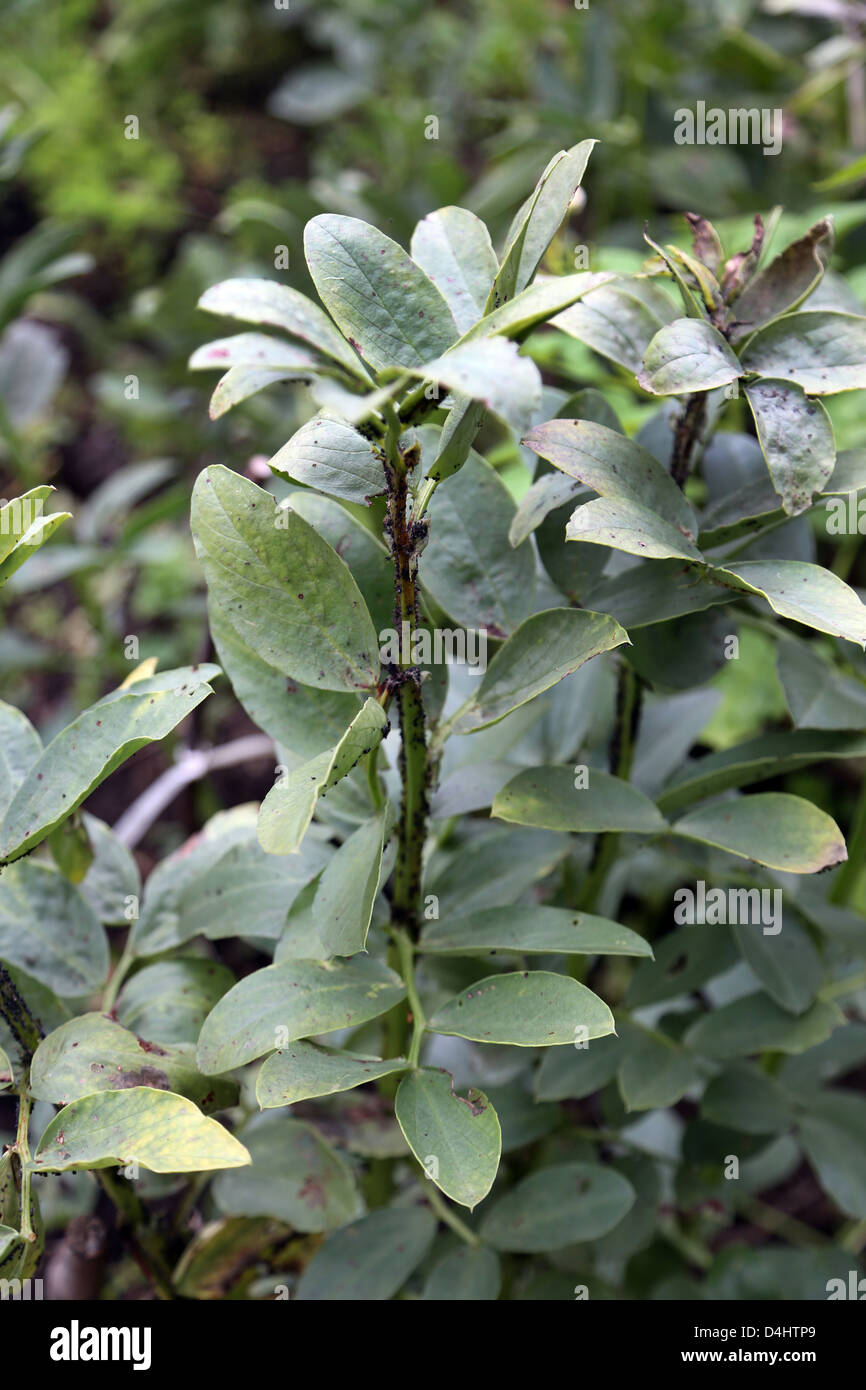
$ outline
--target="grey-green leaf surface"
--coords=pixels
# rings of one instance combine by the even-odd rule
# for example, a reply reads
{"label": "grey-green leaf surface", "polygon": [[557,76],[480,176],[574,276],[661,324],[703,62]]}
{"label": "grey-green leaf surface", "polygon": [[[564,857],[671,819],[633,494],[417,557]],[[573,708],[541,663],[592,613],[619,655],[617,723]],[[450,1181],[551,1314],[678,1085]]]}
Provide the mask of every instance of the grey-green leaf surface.
{"label": "grey-green leaf surface", "polygon": [[351,960],[316,961],[287,959],[249,974],[222,998],[205,1021],[198,1043],[198,1066],[204,1071],[220,1074],[283,1046],[288,1042],[353,1026],[378,1017],[406,996],[405,984],[394,972],[370,957]]}
{"label": "grey-green leaf surface", "polygon": [[98,1169],[135,1162],[156,1173],[195,1172],[240,1166],[251,1162],[247,1149],[213,1118],[205,1117],[190,1100],[167,1091],[140,1087],[88,1095],[61,1110],[44,1131],[32,1160],[35,1171],[63,1171],[75,1168]]}
{"label": "grey-green leaf surface", "polygon": [[306,1041],[297,1040],[267,1057],[260,1068],[256,1083],[256,1097],[262,1109],[292,1105],[305,1100],[343,1092],[405,1070],[408,1064],[403,1058],[381,1060],[325,1048]]}
{"label": "grey-green leaf surface", "polygon": [[641,369],[644,355],[651,340],[664,324],[673,320],[676,312],[670,298],[649,280],[635,278],[616,280],[594,289],[571,307],[558,314],[552,324],[636,375]]}
{"label": "grey-green leaf surface", "polygon": [[587,485],[601,496],[632,503],[656,513],[689,540],[694,541],[697,534],[697,521],[691,506],[667,471],[649,451],[615,430],[590,420],[567,420],[555,419],[533,428],[524,441],[530,449],[562,471]]}
{"label": "grey-green leaf surface", "polygon": [[664,818],[645,794],[632,784],[594,767],[586,769],[587,784],[583,785],[583,777],[567,767],[548,766],[524,770],[516,775],[495,797],[491,813],[494,817],[515,823],[553,829],[583,832],[621,831],[654,834],[666,828]]}
{"label": "grey-green leaf surface", "polygon": [[816,873],[844,861],[847,857],[844,840],[836,823],[826,812],[805,799],[785,793],[765,792],[711,803],[699,808],[677,821],[672,828],[674,834],[704,843],[769,867],[799,874]]}
{"label": "grey-green leaf surface", "polygon": [[306,1267],[295,1292],[295,1301],[386,1301],[396,1294],[427,1254],[436,1233],[436,1219],[428,1209],[416,1206],[394,1206],[376,1210],[330,1236],[316,1252]]}
{"label": "grey-green leaf surface", "polygon": [[832,424],[822,402],[810,400],[797,384],[763,378],[747,387],[745,393],[754,417],[757,433],[776,492],[781,496],[785,512],[796,516],[811,505],[814,494],[822,492],[834,469],[836,454]]}
{"label": "grey-green leaf surface", "polygon": [[351,425],[341,420],[322,415],[303,425],[269,461],[269,466],[274,473],[318,489],[325,493],[351,502],[368,505],[371,499],[385,490],[385,478],[382,459],[370,441]]}
{"label": "grey-green leaf surface", "polygon": [[38,759],[42,751],[42,743],[38,734],[25,714],[12,705],[0,701],[0,818],[4,815],[15,793],[29,770]]}
{"label": "grey-green leaf surface", "polygon": [[359,760],[379,745],[387,726],[385,712],[377,701],[368,699],[336,745],[280,777],[265,798],[259,814],[257,832],[260,845],[268,854],[297,854],[313,815],[318,798],[350,772]]}
{"label": "grey-green leaf surface", "polygon": [[451,1200],[472,1209],[488,1195],[498,1170],[502,1141],[499,1120],[487,1097],[474,1087],[464,1096],[455,1093],[453,1079],[445,1070],[427,1067],[412,1071],[401,1080],[395,1099],[396,1117],[407,1142],[429,1177]]}
{"label": "grey-green leaf surface", "polygon": [[522,953],[610,954],[632,956],[648,956],[652,954],[650,944],[635,932],[610,920],[593,914],[546,906],[521,906],[517,905],[484,909],[464,916],[433,923],[424,928],[418,949],[429,954],[472,955],[493,951],[511,951]]}
{"label": "grey-green leaf surface", "polygon": [[630,1183],[614,1169],[597,1164],[577,1162],[551,1165],[524,1178],[492,1208],[483,1221],[481,1231],[483,1240],[498,1250],[526,1253],[559,1249],[578,1242],[595,1240],[617,1226],[634,1204],[636,1194]]}
{"label": "grey-green leaf surface", "polygon": [[62,998],[82,996],[101,988],[106,976],[109,962],[108,942],[101,923],[76,886],[47,864],[28,861],[13,864],[3,872],[0,894],[0,960],[19,967]]}
{"label": "grey-green leaf surface", "polygon": [[541,375],[531,359],[520,354],[515,344],[501,337],[483,337],[459,344],[446,354],[435,359],[426,361],[419,369],[412,369],[412,374],[442,384],[462,398],[479,402],[519,432],[526,428],[541,404]]}
{"label": "grey-green leaf surface", "polygon": [[610,547],[645,558],[697,560],[702,558],[701,553],[692,542],[673,526],[648,508],[624,499],[598,498],[578,506],[568,521],[565,534],[568,541],[582,542]]}
{"label": "grey-green leaf surface", "polygon": [[192,1100],[205,1111],[226,1108],[236,1102],[237,1086],[222,1079],[204,1075],[196,1068],[194,1050],[159,1044],[136,1035],[101,1013],[86,1013],[71,1020],[49,1034],[41,1043],[33,1057],[30,1080],[31,1094],[36,1099],[62,1106],[96,1092],[144,1087],[175,1092]]}
{"label": "grey-green leaf surface", "polygon": [[693,1057],[661,1033],[642,1029],[634,1040],[629,1037],[629,1046],[618,1073],[619,1088],[628,1112],[667,1108],[676,1104],[698,1079],[700,1074]]}
{"label": "grey-green leaf surface", "polygon": [[785,315],[756,334],[741,356],[744,369],[764,377],[779,378],[799,384],[807,394],[821,396],[866,387],[866,317],[835,311],[814,310]]}
{"label": "grey-green leaf surface", "polygon": [[498,263],[486,225],[471,212],[461,207],[447,206],[427,215],[414,229],[410,247],[412,257],[440,292],[448,304],[460,334],[465,333],[482,316],[490,290],[498,270]]}
{"label": "grey-green leaf surface", "polygon": [[866,1130],[866,1101],[862,1096],[848,1092],[828,1091],[810,1098],[808,1112],[800,1119],[799,1136],[806,1155],[823,1189],[846,1215],[856,1220],[866,1219],[866,1154],[862,1138]]}
{"label": "grey-green leaf surface", "polygon": [[320,878],[312,910],[317,933],[328,955],[349,956],[365,949],[367,937],[380,876],[385,829],[390,812],[386,808],[347,837],[326,866]]}
{"label": "grey-green leaf surface", "polygon": [[[429,541],[419,560],[420,581],[451,619],[467,628],[486,629],[491,637],[506,637],[532,612],[535,583],[535,563],[528,546],[514,551],[507,541],[516,506],[502,481],[489,464],[473,453],[461,469],[438,488],[430,503],[431,532]],[[478,515],[484,515],[484,526],[475,524]]]}
{"label": "grey-green leaf surface", "polygon": [[475,982],[441,1007],[428,1022],[429,1031],[490,1043],[501,1043],[519,1046],[552,1046],[576,1040],[603,1036],[614,1031],[614,1020],[609,1008],[598,996],[573,979],[547,971],[521,971],[490,976]]}
{"label": "grey-green leaf surface", "polygon": [[320,297],[352,346],[377,370],[395,364],[414,368],[444,352],[458,338],[458,328],[442,294],[403,248],[372,226],[356,218],[325,213],[311,220],[305,228],[304,241],[307,264]]}
{"label": "grey-green leaf surface", "polygon": [[176,957],[145,966],[125,982],[117,1003],[117,1017],[124,1027],[161,1044],[196,1043],[205,1018],[218,1001],[234,983],[233,972],[219,962],[197,957]]}
{"label": "grey-green leaf surface", "polygon": [[347,566],[309,524],[290,508],[279,513],[271,494],[219,465],[200,473],[193,491],[191,526],[196,547],[213,598],[245,643],[270,665],[293,678],[320,689],[358,691],[374,687],[378,673],[377,635],[360,592]]}
{"label": "grey-green leaf surface", "polygon": [[862,648],[866,647],[866,608],[855,591],[834,573],[817,565],[795,560],[751,560],[728,562],[724,568],[712,569],[709,574],[728,587],[763,596],[777,614],[818,630],[856,643]]}
{"label": "grey-green leaf surface", "polygon": [[744,375],[744,369],[720,332],[704,320],[689,317],[675,320],[661,328],[648,345],[637,383],[646,391],[661,396],[708,391],[729,384]]}
{"label": "grey-green leaf surface", "polygon": [[435,1265],[425,1286],[423,1298],[428,1301],[495,1301],[498,1297],[501,1284],[501,1274],[499,1260],[495,1252],[483,1246],[472,1247],[461,1245],[448,1254]]}
{"label": "grey-green leaf surface", "polygon": [[628,635],[618,623],[607,615],[583,609],[551,609],[528,617],[495,654],[482,678],[477,692],[462,713],[457,725],[457,732],[465,733],[493,724],[551,687],[595,656],[628,642]]}
{"label": "grey-green leaf surface", "polygon": [[514,218],[501,264],[488,298],[486,309],[491,311],[523,290],[532,278],[549,245],[565,217],[583,177],[595,140],[584,140],[566,151],[560,151],[553,157],[540,177],[532,194]]}
{"label": "grey-green leaf surface", "polygon": [[367,381],[367,375],[356,355],[321,308],[298,291],[274,281],[250,279],[230,279],[210,287],[201,297],[198,307],[218,315],[281,328],[306,342],[350,371],[355,376]]}
{"label": "grey-green leaf surface", "polygon": [[9,862],[36,845],[73,812],[95,788],[129,757],[150,742],[162,739],[212,692],[208,681],[220,672],[214,665],[172,670],[118,689],[87,709],[60,732],[29,767],[12,800],[0,827],[0,860]]}
{"label": "grey-green leaf surface", "polygon": [[359,1199],[350,1167],[310,1124],[281,1115],[267,1115],[255,1118],[241,1133],[251,1159],[250,1165],[221,1173],[214,1182],[213,1197],[219,1210],[229,1216],[268,1216],[284,1222],[298,1232],[320,1232],[342,1227],[358,1215]]}
{"label": "grey-green leaf surface", "polygon": [[684,1037],[686,1045],[705,1056],[719,1060],[726,1060],[748,1056],[766,1050],[797,1054],[807,1051],[825,1041],[837,1027],[844,1023],[844,1017],[836,1005],[822,1001],[815,1002],[804,1014],[794,1016],[782,1008],[766,993],[757,992],[722,1005],[693,1024]]}

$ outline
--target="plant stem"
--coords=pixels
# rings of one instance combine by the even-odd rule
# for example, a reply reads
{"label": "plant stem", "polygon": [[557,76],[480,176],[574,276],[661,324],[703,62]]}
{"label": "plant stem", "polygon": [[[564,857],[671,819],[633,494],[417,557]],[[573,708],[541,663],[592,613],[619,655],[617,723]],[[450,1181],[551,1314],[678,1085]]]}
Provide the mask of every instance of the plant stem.
{"label": "plant stem", "polygon": [[18,1160],[20,1176],[20,1237],[31,1243],[37,1239],[32,1220],[32,1209],[31,1186],[32,1172],[30,1167],[31,1157],[29,1144],[30,1099],[26,1083],[19,1089],[19,1100],[17,1130],[15,1148]]}
{"label": "plant stem", "polygon": [[426,1019],[416,987],[414,973],[414,949],[412,941],[404,930],[397,928],[393,933],[398,949],[401,973],[406,984],[410,1008],[412,1013],[413,1031],[408,1060],[413,1068],[418,1066],[421,1045],[426,1027]]}
{"label": "plant stem", "polygon": [[707,392],[693,393],[687,400],[684,409],[675,427],[673,448],[670,465],[670,473],[680,489],[684,488],[693,460],[694,451],[700,439],[706,418],[707,406]]}
{"label": "plant stem", "polygon": [[101,1012],[108,1014],[113,1011],[120,988],[135,958],[135,952],[132,942],[134,928],[130,927],[123,950],[115,968],[106,984],[101,1004]]}
{"label": "plant stem", "polygon": [[439,1218],[447,1225],[467,1244],[474,1248],[480,1246],[480,1239],[456,1214],[441,1195],[430,1179],[425,1193],[426,1199]]}

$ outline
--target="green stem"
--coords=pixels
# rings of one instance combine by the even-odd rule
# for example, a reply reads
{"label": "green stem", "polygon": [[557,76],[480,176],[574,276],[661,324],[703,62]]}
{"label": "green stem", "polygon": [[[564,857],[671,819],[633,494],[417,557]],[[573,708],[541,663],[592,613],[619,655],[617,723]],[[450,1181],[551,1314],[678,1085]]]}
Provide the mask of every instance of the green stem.
{"label": "green stem", "polygon": [[135,950],[132,944],[133,928],[130,928],[123,950],[118,962],[107,983],[103,995],[101,1009],[103,1013],[111,1013],[114,1008],[120,988],[135,958]]}
{"label": "green stem", "polygon": [[373,803],[377,811],[383,808],[385,799],[378,773],[378,755],[379,749],[377,745],[368,755],[366,759],[366,770],[368,786]]}
{"label": "green stem", "polygon": [[412,1014],[413,1030],[408,1059],[413,1068],[418,1067],[421,1047],[426,1027],[426,1019],[416,985],[414,970],[414,948],[412,940],[404,930],[396,928],[393,933],[397,946],[401,974],[406,984],[409,1003]]}
{"label": "green stem", "polygon": [[425,1194],[427,1200],[437,1215],[459,1238],[472,1247],[477,1248],[481,1243],[479,1238],[456,1214],[441,1195],[432,1182],[428,1179],[428,1186]]}
{"label": "green stem", "polygon": [[118,1214],[118,1225],[131,1252],[139,1265],[151,1280],[158,1297],[165,1301],[172,1300],[175,1295],[170,1272],[149,1233],[144,1230],[146,1214],[140,1201],[127,1184],[120,1181],[107,1169],[94,1170],[94,1175],[113,1204]]}
{"label": "green stem", "polygon": [[18,1159],[20,1175],[20,1235],[22,1239],[32,1243],[37,1239],[32,1220],[32,1208],[31,1185],[32,1175],[29,1142],[30,1101],[26,1084],[22,1084],[19,1093],[18,1122],[15,1149]]}
{"label": "green stem", "polygon": [[676,424],[670,468],[671,476],[682,490],[689,475],[695,450],[705,424],[707,409],[707,392],[693,393],[686,401],[683,412]]}
{"label": "green stem", "polygon": [[[615,722],[609,750],[609,767],[612,774],[624,780],[628,780],[633,762],[638,730],[642,698],[639,678],[630,663],[621,657],[619,665]],[[581,893],[580,906],[586,911],[592,911],[597,903],[610,870],[618,855],[619,835],[615,831],[598,836],[592,862]]]}

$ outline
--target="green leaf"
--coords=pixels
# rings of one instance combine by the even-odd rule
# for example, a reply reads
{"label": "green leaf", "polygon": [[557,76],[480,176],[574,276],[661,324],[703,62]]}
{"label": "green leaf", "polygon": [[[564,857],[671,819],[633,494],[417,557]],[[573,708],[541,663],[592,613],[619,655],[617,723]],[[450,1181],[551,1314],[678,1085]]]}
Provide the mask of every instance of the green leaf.
{"label": "green leaf", "polygon": [[482,1239],[498,1250],[529,1253],[559,1249],[578,1242],[595,1240],[617,1226],[634,1204],[636,1194],[630,1183],[615,1170],[598,1164],[577,1162],[551,1165],[524,1178],[491,1209],[480,1226]]}
{"label": "green leaf", "polygon": [[[866,683],[836,667],[812,644],[787,637],[778,644],[778,673],[793,720],[799,729],[832,730],[866,730]],[[829,751],[828,756],[840,755]]]}
{"label": "green leaf", "polygon": [[192,876],[181,888],[177,896],[173,940],[176,945],[200,934],[214,941],[251,932],[258,938],[276,940],[283,933],[288,909],[305,884],[324,868],[330,857],[327,846],[308,840],[298,856],[278,858],[265,852],[255,839],[249,838],[229,846],[217,861],[208,865],[206,871]]}
{"label": "green leaf", "polygon": [[60,996],[75,997],[91,993],[102,987],[108,970],[109,950],[104,930],[78,888],[47,864],[28,861],[11,865],[4,871],[0,891],[0,959],[19,967]]}
{"label": "green leaf", "polygon": [[460,333],[466,333],[484,313],[485,304],[498,270],[498,263],[486,225],[471,212],[461,207],[447,206],[427,215],[415,228],[410,247],[413,260],[429,278],[447,302]]}
{"label": "green leaf", "polygon": [[41,1138],[32,1161],[35,1171],[64,1171],[75,1168],[97,1169],[138,1162],[142,1167],[157,1173],[195,1172],[240,1166],[251,1162],[247,1149],[214,1119],[203,1116],[192,1101],[168,1091],[139,1087],[85,1096],[62,1109],[49,1124]]}
{"label": "green leaf", "polygon": [[626,1108],[629,1112],[653,1109],[665,1109],[675,1105],[699,1078],[700,1074],[693,1058],[661,1033],[644,1029],[638,1029],[633,1025],[635,1036],[629,1038],[629,1047],[620,1067],[618,1075],[619,1086]]}
{"label": "green leaf", "polygon": [[831,218],[824,218],[811,227],[805,235],[792,243],[748,283],[736,301],[736,323],[732,337],[739,338],[794,310],[817,287],[823,276],[833,248],[833,227]]}
{"label": "green leaf", "polygon": [[390,1299],[403,1285],[427,1254],[436,1232],[436,1221],[429,1209],[409,1206],[395,1206],[377,1210],[337,1232],[324,1242],[306,1267],[295,1292],[295,1301],[384,1301]]}
{"label": "green leaf", "polygon": [[[430,539],[419,560],[420,583],[453,620],[468,628],[486,628],[490,637],[506,637],[532,612],[535,583],[535,563],[529,548],[513,551],[508,542],[508,532],[516,509],[513,500],[494,469],[476,455],[471,455],[461,470],[437,489],[429,508],[431,522]],[[484,526],[477,525],[478,515],[484,516]]]}
{"label": "green leaf", "polygon": [[320,416],[301,427],[268,463],[274,473],[351,502],[368,505],[371,499],[385,491],[386,484],[382,458],[370,441],[346,422],[326,416]]}
{"label": "green leaf", "polygon": [[297,1041],[266,1058],[259,1071],[256,1086],[256,1098],[262,1109],[292,1105],[305,1100],[347,1091],[376,1080],[405,1070],[409,1064],[402,1058],[381,1060],[321,1047],[305,1041]]}
{"label": "green leaf", "polygon": [[731,1065],[709,1082],[701,1102],[701,1114],[717,1125],[743,1131],[747,1134],[777,1134],[789,1128],[792,1120],[792,1107],[790,1101],[774,1079],[751,1062],[739,1062]]}
{"label": "green leaf", "polygon": [[728,587],[763,596],[778,615],[856,643],[862,648],[866,647],[866,608],[856,593],[833,572],[816,565],[794,560],[728,562],[724,568],[712,569],[709,573]]}
{"label": "green leaf", "polygon": [[309,383],[314,374],[314,365],[306,366],[302,364],[294,368],[262,368],[242,366],[233,367],[221,378],[212,394],[209,405],[209,418],[216,421],[239,404],[273,384],[292,381]]}
{"label": "green leaf", "polygon": [[453,1077],[443,1069],[424,1068],[411,1072],[400,1081],[395,1100],[395,1113],[401,1129],[411,1149],[431,1180],[453,1201],[473,1209],[490,1191],[498,1170],[501,1151],[501,1130],[495,1110],[483,1093],[472,1087],[464,1098],[454,1091]]}
{"label": "green leaf", "polygon": [[38,734],[24,714],[12,705],[0,701],[0,818],[4,815],[16,792],[29,770],[42,754],[42,744]]}
{"label": "green leaf", "polygon": [[844,861],[847,857],[844,840],[834,820],[813,803],[786,793],[766,792],[716,802],[701,807],[676,822],[671,829],[674,834],[707,844],[768,867],[795,873],[815,873]]}
{"label": "green leaf", "polygon": [[359,1198],[350,1168],[312,1126],[285,1116],[257,1116],[242,1132],[252,1165],[221,1173],[214,1182],[213,1197],[219,1210],[229,1216],[268,1216],[283,1221],[298,1232],[320,1232],[343,1226],[358,1215]]}
{"label": "green leaf", "polygon": [[638,375],[638,384],[645,390],[655,395],[675,395],[713,390],[735,381],[744,374],[744,369],[720,332],[704,320],[689,317],[678,319],[660,329],[648,346],[644,357],[643,368]]}
{"label": "green leaf", "polygon": [[562,908],[539,906],[507,906],[481,910],[463,917],[431,924],[424,929],[417,949],[429,954],[472,955],[495,951],[514,951],[522,954],[549,953],[649,956],[652,952],[649,943],[633,931],[605,918]]}
{"label": "green leaf", "polygon": [[80,885],[80,891],[99,919],[106,925],[128,925],[128,914],[133,905],[131,900],[141,896],[141,879],[136,861],[131,851],[107,824],[85,812],[82,819],[93,853],[93,860]]}
{"label": "green leaf", "polygon": [[309,352],[283,340],[259,333],[242,333],[213,341],[199,347],[192,355],[188,364],[189,370],[208,370],[217,369],[225,371],[237,368],[264,371],[292,370],[299,368],[327,367],[326,363]]}
{"label": "green leaf", "polygon": [[646,558],[698,560],[702,558],[699,550],[673,526],[645,507],[622,499],[600,498],[578,506],[566,525],[566,540],[607,546]]}
{"label": "green leaf", "polygon": [[71,514],[65,511],[44,516],[42,509],[44,501],[55,489],[48,484],[32,489],[0,507],[0,589],[7,581],[50,537]]}
{"label": "green leaf", "polygon": [[697,520],[690,505],[667,471],[650,452],[617,431],[593,421],[556,419],[533,428],[524,440],[525,445],[565,473],[589,486],[602,497],[633,504],[654,513],[676,529],[685,540],[694,542],[698,529]]}
{"label": "green leaf", "polygon": [[[866,756],[866,737],[859,734],[814,731],[809,728],[762,735],[746,742],[691,761],[681,768],[656,797],[657,805],[664,815],[669,815],[696,801],[700,801],[732,788],[739,788],[832,758],[857,758]],[[863,695],[862,725],[866,729],[866,689]]]}
{"label": "green leaf", "polygon": [[394,607],[394,580],[393,563],[384,543],[341,504],[308,489],[294,491],[288,505],[322,537],[348,566],[369,610],[377,634],[393,623]]}
{"label": "green leaf", "polygon": [[220,1000],[206,1020],[198,1042],[198,1066],[204,1071],[218,1074],[234,1068],[296,1040],[356,1025],[380,1016],[405,997],[406,989],[400,977],[376,960],[364,957],[352,960],[337,959],[325,962],[287,959],[246,976]]}
{"label": "green leaf", "polygon": [[377,229],[356,218],[325,213],[312,219],[305,228],[304,243],[307,263],[319,296],[355,350],[377,370],[395,364],[413,368],[442,353],[458,338],[458,329],[443,295],[405,251]]}
{"label": "green leaf", "polygon": [[823,981],[823,971],[820,958],[810,935],[793,912],[786,911],[778,934],[766,933],[761,925],[740,922],[732,928],[741,953],[761,985],[781,1007],[794,1014],[801,1014],[812,1004]]}
{"label": "green leaf", "polygon": [[845,1020],[836,1005],[818,1001],[805,1013],[796,1017],[784,1010],[766,993],[757,992],[723,1005],[698,1020],[686,1033],[685,1042],[687,1046],[707,1057],[724,1060],[748,1056],[766,1050],[797,1054],[819,1045]]}
{"label": "green leaf", "polygon": [[601,1037],[614,1031],[614,1020],[609,1008],[599,997],[573,979],[547,971],[524,971],[490,976],[476,982],[442,1006],[428,1022],[428,1031],[490,1043],[502,1043],[520,1046],[551,1046],[584,1038]]}
{"label": "green leaf", "polygon": [[501,265],[489,294],[486,306],[488,313],[524,289],[532,278],[553,238],[566,216],[583,177],[595,140],[586,140],[565,151],[560,151],[553,157],[540,177],[533,193],[516,215],[509,233]]}
{"label": "green leaf", "polygon": [[32,764],[13,797],[0,828],[0,860],[8,863],[39,843],[84,801],[86,797],[130,756],[149,743],[162,739],[212,692],[208,681],[220,672],[217,666],[204,665],[165,672],[120,688],[88,708],[57,735]]}
{"label": "green leaf", "polygon": [[289,679],[281,672],[258,656],[240,637],[217,603],[211,602],[208,607],[209,626],[221,664],[238,699],[254,722],[284,748],[301,757],[309,758],[336,742],[360,708],[359,697],[345,692],[317,690]]}
{"label": "green leaf", "polygon": [[460,470],[468,457],[471,447],[483,421],[486,413],[483,403],[458,396],[447,416],[441,432],[439,447],[434,462],[428,470],[428,476],[438,481],[444,480]]}
{"label": "green leaf", "polygon": [[584,598],[588,606],[611,614],[629,631],[664,622],[731,601],[731,592],[710,582],[697,564],[670,559],[632,565],[621,574],[604,579],[588,588]]}
{"label": "green leaf", "polygon": [[286,675],[319,689],[355,691],[374,688],[378,674],[377,640],[372,621],[351,572],[333,550],[295,511],[278,509],[271,494],[219,465],[201,472],[193,489],[192,520],[193,539],[213,598],[244,642],[262,659]]}
{"label": "green leaf", "polygon": [[677,316],[670,298],[645,277],[634,277],[615,281],[592,290],[579,301],[552,320],[554,326],[636,375],[640,370],[647,347],[660,328]]}
{"label": "green leaf", "polygon": [[527,618],[495,654],[481,680],[477,692],[463,709],[457,723],[457,732],[466,733],[495,723],[551,687],[595,656],[628,642],[628,634],[608,615],[582,610],[560,608],[547,610]]}
{"label": "green leaf", "polygon": [[376,700],[368,699],[337,744],[279,779],[267,794],[260,810],[257,829],[259,843],[268,854],[296,854],[313,815],[318,798],[349,773],[359,760],[379,745],[388,727],[384,710]]}
{"label": "green leaf", "polygon": [[504,339],[493,337],[459,344],[446,354],[436,359],[427,361],[411,373],[422,379],[442,384],[462,398],[479,402],[519,432],[526,428],[541,406],[541,375],[532,359],[520,355],[516,345]]}
{"label": "green leaf", "polygon": [[320,307],[296,290],[273,281],[250,279],[229,279],[209,288],[201,297],[198,307],[214,314],[277,327],[306,342],[347,369],[355,376],[366,381],[368,377],[357,357]]}
{"label": "green leaf", "polygon": [[862,1138],[866,1130],[866,1100],[862,1096],[845,1092],[829,1091],[809,1098],[809,1111],[800,1120],[799,1135],[805,1153],[823,1189],[846,1215],[856,1220],[866,1219],[866,1155]]}
{"label": "green leaf", "polygon": [[583,1046],[556,1047],[545,1050],[535,1080],[535,1096],[539,1102],[554,1102],[566,1099],[582,1099],[599,1091],[613,1079],[623,1059],[623,1040],[615,1035],[608,1035]]}
{"label": "green leaf", "polygon": [[386,826],[391,814],[386,807],[379,815],[363,824],[346,839],[331,859],[321,876],[313,905],[313,918],[320,940],[329,956],[350,956],[365,949],[375,898],[379,883]]}
{"label": "green leaf", "polygon": [[482,1246],[472,1247],[461,1245],[438,1262],[433,1268],[425,1286],[423,1298],[428,1301],[493,1301],[498,1299],[501,1282],[500,1263],[495,1252]]}
{"label": "green leaf", "polygon": [[205,1017],[234,982],[234,977],[227,967],[218,962],[202,958],[178,957],[148,965],[127,980],[117,1001],[117,1017],[124,1027],[163,1044],[196,1043]]}
{"label": "green leaf", "polygon": [[491,312],[465,334],[462,342],[500,334],[511,337],[524,337],[536,325],[544,322],[613,279],[609,273],[580,272],[572,275],[553,277],[536,281],[511,300]]}
{"label": "green leaf", "polygon": [[567,831],[592,832],[620,831],[653,834],[665,829],[666,822],[651,801],[635,786],[594,767],[586,770],[588,785],[583,786],[572,768],[548,766],[528,769],[517,774],[495,797],[491,812],[493,817],[519,824]]}
{"label": "green leaf", "polygon": [[810,507],[815,493],[822,492],[834,469],[836,455],[832,424],[823,404],[809,399],[796,384],[763,379],[746,387],[745,393],[754,416],[757,434],[775,490],[782,498],[784,510],[788,515],[797,515]]}
{"label": "green leaf", "polygon": [[819,396],[863,388],[866,384],[866,317],[836,311],[812,310],[787,315],[757,333],[743,353],[742,360],[744,369],[764,377],[778,378],[799,384],[807,394]]}
{"label": "green leaf", "polygon": [[33,1057],[30,1079],[31,1094],[36,1099],[62,1106],[96,1092],[152,1087],[186,1096],[205,1111],[225,1108],[235,1103],[238,1090],[233,1083],[204,1075],[196,1068],[193,1050],[161,1045],[141,1038],[101,1013],[85,1013],[54,1030],[41,1043]]}
{"label": "green leaf", "polygon": [[696,930],[694,925],[682,927],[668,933],[654,944],[655,960],[641,962],[630,983],[627,995],[628,1008],[637,1008],[687,995],[729,970],[737,962],[737,953],[729,932],[706,924]]}

